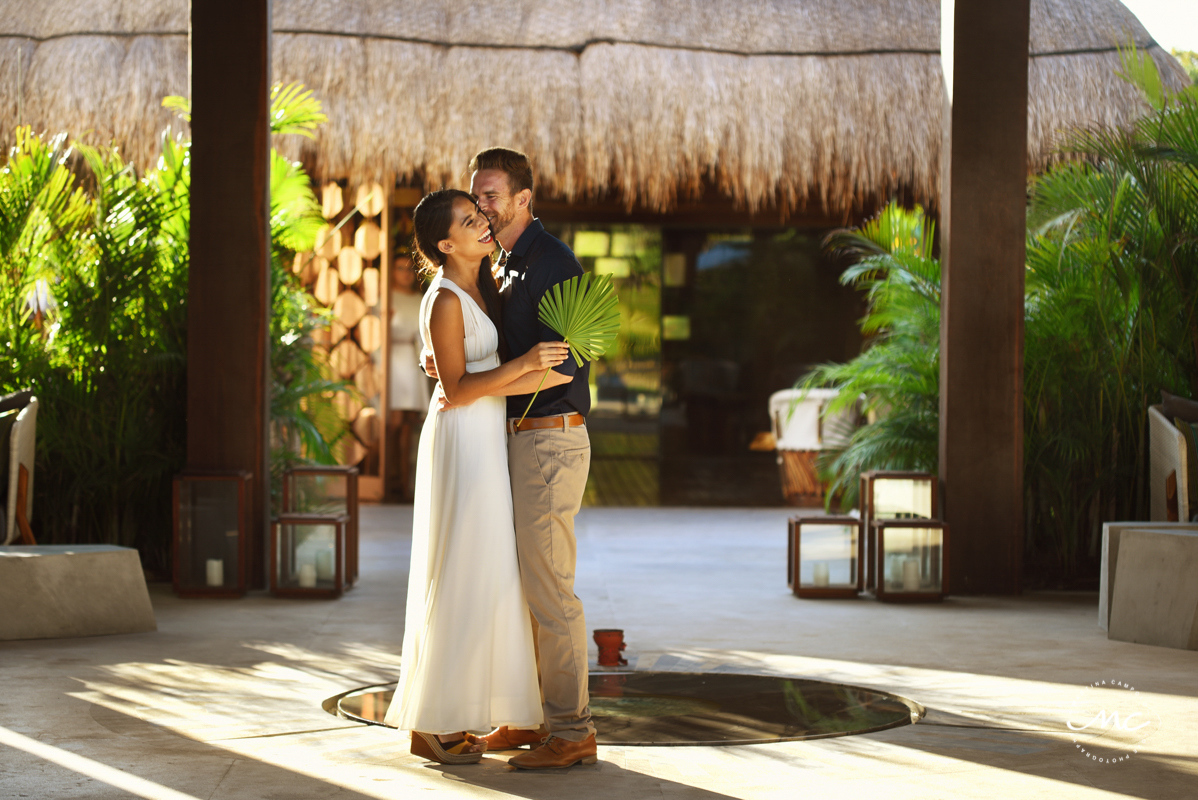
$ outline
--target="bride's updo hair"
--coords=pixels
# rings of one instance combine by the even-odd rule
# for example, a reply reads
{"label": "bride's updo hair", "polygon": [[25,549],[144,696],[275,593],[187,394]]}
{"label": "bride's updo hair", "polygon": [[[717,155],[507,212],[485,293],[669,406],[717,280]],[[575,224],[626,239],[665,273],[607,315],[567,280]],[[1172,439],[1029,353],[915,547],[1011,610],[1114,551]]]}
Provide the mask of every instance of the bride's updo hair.
{"label": "bride's updo hair", "polygon": [[414,238],[420,271],[430,275],[445,263],[445,254],[439,250],[438,244],[449,237],[449,230],[453,222],[453,204],[459,198],[468,200],[473,204],[474,198],[466,192],[454,189],[444,189],[427,194],[419,203],[413,213]]}
{"label": "bride's updo hair", "polygon": [[[453,223],[453,207],[457,199],[465,199],[477,208],[477,203],[471,194],[457,189],[442,189],[428,194],[422,199],[413,212],[414,243],[417,256],[417,271],[431,277],[446,262],[446,254],[440,251],[438,244],[449,237],[449,231]],[[508,359],[502,321],[502,310],[498,287],[493,276],[490,256],[485,256],[480,263],[478,273],[478,288],[484,300],[487,314],[495,325],[499,334],[501,359]]]}

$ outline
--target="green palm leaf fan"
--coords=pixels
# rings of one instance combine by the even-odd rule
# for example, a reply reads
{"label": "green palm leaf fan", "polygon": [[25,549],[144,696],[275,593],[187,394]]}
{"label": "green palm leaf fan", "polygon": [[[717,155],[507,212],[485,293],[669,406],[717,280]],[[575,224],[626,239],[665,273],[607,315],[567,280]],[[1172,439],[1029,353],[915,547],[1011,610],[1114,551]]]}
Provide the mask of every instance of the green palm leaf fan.
{"label": "green palm leaf fan", "polygon": [[[610,276],[593,276],[588,273],[567,280],[554,286],[542,296],[539,306],[539,320],[564,338],[580,369],[585,361],[593,361],[604,354],[615,340],[620,324],[618,302]],[[544,384],[549,372],[548,368],[519,421],[523,421]]]}

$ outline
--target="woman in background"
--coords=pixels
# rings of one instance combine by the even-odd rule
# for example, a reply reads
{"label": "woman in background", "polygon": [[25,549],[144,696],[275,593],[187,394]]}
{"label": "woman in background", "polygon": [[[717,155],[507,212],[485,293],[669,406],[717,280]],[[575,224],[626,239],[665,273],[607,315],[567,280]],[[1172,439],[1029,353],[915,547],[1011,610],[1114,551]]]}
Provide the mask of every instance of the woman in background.
{"label": "woman in background", "polygon": [[419,368],[419,356],[424,345],[420,331],[420,309],[422,293],[411,259],[405,255],[394,258],[391,272],[390,315],[389,411],[387,428],[392,438],[394,456],[387,459],[398,466],[398,494],[404,502],[412,501],[412,432],[422,421],[430,400],[430,381]]}

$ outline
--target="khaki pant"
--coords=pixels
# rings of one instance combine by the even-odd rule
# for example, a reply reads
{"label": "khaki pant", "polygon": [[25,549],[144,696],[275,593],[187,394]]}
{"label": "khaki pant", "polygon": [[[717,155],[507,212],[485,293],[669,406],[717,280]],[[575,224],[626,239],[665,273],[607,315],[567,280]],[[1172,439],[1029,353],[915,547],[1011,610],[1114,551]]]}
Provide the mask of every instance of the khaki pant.
{"label": "khaki pant", "polygon": [[509,467],[514,503],[515,528],[522,583],[532,615],[546,725],[551,733],[569,741],[581,741],[595,732],[589,712],[587,633],[582,604],[574,592],[576,553],[574,518],[581,505],[590,463],[590,444],[585,425],[571,428],[534,430],[508,434]]}

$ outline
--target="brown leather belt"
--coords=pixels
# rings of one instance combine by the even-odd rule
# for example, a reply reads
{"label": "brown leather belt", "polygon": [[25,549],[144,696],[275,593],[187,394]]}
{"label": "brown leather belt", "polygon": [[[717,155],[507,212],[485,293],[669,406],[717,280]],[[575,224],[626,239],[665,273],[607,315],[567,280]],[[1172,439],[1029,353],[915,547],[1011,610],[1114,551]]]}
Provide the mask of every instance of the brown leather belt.
{"label": "brown leather belt", "polygon": [[508,433],[514,433],[542,429],[564,429],[585,424],[585,416],[576,412],[572,412],[567,414],[555,415],[543,417],[526,417],[522,422],[515,418],[508,418],[506,425]]}

